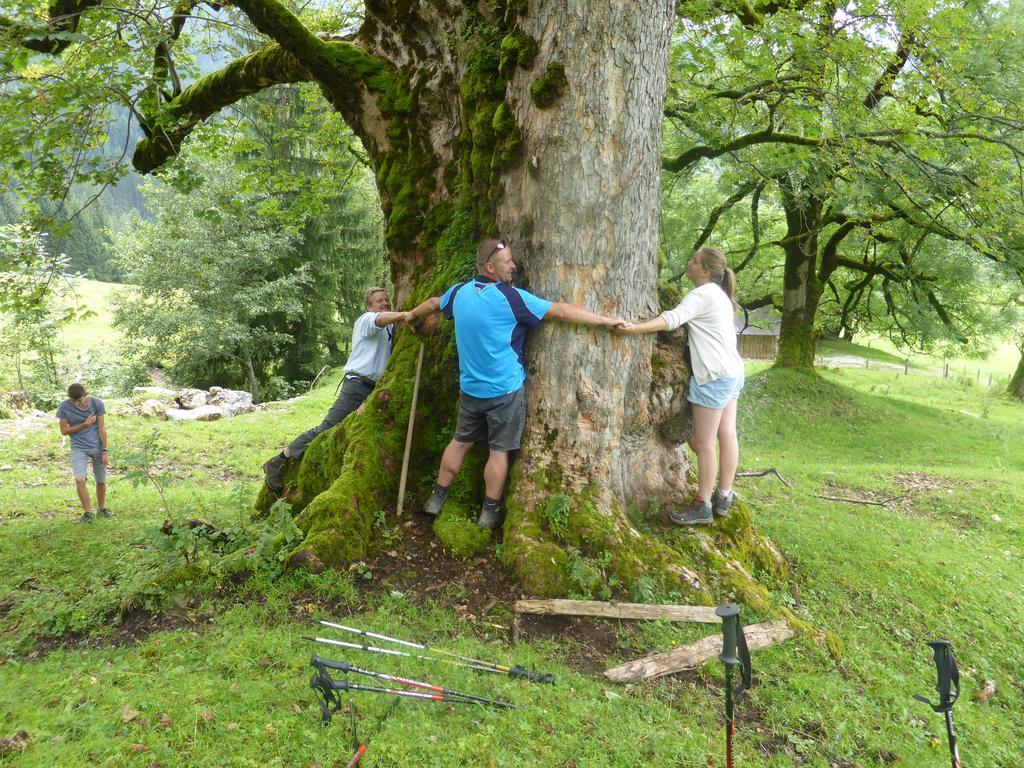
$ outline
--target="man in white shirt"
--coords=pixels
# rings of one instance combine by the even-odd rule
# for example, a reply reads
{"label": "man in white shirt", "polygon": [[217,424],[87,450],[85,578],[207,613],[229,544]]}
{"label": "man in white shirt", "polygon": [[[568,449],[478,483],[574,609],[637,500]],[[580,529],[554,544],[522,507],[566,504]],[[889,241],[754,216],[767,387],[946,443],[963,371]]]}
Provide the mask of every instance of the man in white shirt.
{"label": "man in white shirt", "polygon": [[291,458],[299,459],[316,436],[342,421],[365,401],[383,372],[391,352],[394,324],[405,320],[407,312],[393,312],[385,288],[373,287],[366,291],[364,304],[366,312],[357,319],[353,327],[351,353],[344,367],[345,373],[340,394],[320,424],[296,437],[284,450],[267,461],[263,466],[267,486],[278,495],[283,491],[283,474]]}

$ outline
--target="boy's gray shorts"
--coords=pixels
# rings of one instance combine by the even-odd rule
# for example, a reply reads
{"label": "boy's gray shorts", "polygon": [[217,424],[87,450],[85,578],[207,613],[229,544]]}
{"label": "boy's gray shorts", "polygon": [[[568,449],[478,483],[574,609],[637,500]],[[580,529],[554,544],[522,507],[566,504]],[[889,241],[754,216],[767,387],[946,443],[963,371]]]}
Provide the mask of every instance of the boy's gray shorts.
{"label": "boy's gray shorts", "polygon": [[493,398],[477,398],[460,392],[460,405],[454,437],[455,441],[469,443],[487,440],[490,449],[496,451],[511,451],[519,449],[521,437],[525,423],[526,407],[523,387],[513,392]]}
{"label": "boy's gray shorts", "polygon": [[87,468],[90,461],[92,462],[93,473],[95,482],[100,483],[105,483],[107,471],[102,462],[102,452],[99,448],[94,451],[77,448],[71,448],[71,462],[73,473],[75,478],[83,478],[87,479]]}

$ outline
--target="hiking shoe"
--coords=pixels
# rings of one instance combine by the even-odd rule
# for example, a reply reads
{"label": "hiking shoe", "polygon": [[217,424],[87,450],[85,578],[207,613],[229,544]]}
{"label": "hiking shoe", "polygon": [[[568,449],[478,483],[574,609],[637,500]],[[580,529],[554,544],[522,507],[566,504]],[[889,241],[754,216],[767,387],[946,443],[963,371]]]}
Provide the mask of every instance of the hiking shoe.
{"label": "hiking shoe", "polygon": [[108,508],[104,507],[100,507],[97,512],[97,516],[103,518],[111,518],[112,515]]}
{"label": "hiking shoe", "polygon": [[439,492],[439,488],[436,484],[429,498],[421,509],[421,513],[436,517],[439,515],[447,497],[447,489]]}
{"label": "hiking shoe", "polygon": [[689,507],[677,512],[670,512],[668,516],[670,521],[675,524],[681,526],[698,525],[705,525],[714,523],[714,516],[710,502],[697,499]]}
{"label": "hiking shoe", "polygon": [[714,515],[723,518],[727,516],[733,502],[734,496],[734,492],[730,491],[729,494],[723,494],[716,488],[712,497],[712,510]]}
{"label": "hiking shoe", "polygon": [[82,524],[89,523],[93,522],[94,518],[92,512],[84,512],[82,516],[78,519],[73,522],[76,524]]}
{"label": "hiking shoe", "polygon": [[280,495],[283,491],[283,475],[289,460],[279,454],[273,457],[263,464],[263,469],[265,476],[265,481],[267,485],[275,494]]}
{"label": "hiking shoe", "polygon": [[481,507],[481,511],[476,523],[479,527],[493,530],[498,528],[502,525],[505,516],[504,511],[500,506],[493,508],[488,508],[486,505]]}

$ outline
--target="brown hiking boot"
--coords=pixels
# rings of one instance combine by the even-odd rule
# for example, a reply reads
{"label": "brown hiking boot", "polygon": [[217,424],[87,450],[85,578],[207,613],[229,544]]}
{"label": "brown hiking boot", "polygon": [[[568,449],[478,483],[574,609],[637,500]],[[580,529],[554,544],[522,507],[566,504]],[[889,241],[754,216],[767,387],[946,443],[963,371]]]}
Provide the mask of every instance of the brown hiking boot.
{"label": "brown hiking boot", "polygon": [[283,476],[289,460],[279,454],[273,457],[263,464],[263,469],[265,476],[265,481],[267,485],[276,495],[280,495],[283,491]]}

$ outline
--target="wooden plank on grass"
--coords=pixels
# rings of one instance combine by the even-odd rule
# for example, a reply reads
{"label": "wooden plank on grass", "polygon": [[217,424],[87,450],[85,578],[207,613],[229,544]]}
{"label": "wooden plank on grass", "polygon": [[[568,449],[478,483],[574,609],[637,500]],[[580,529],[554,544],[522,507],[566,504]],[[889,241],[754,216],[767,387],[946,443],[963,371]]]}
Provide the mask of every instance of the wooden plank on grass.
{"label": "wooden plank on grass", "polygon": [[672,621],[707,623],[720,623],[720,619],[715,613],[715,607],[697,606],[644,604],[597,601],[583,601],[560,599],[526,599],[516,601],[514,611],[519,614],[583,616],[622,619],[650,620],[665,619]]}
{"label": "wooden plank on grass", "polygon": [[[604,674],[610,681],[623,683],[643,680],[692,669],[717,658],[722,649],[722,636],[717,634],[663,653],[651,654],[606,670]],[[753,652],[791,638],[794,634],[783,619],[743,627],[749,650]]]}

